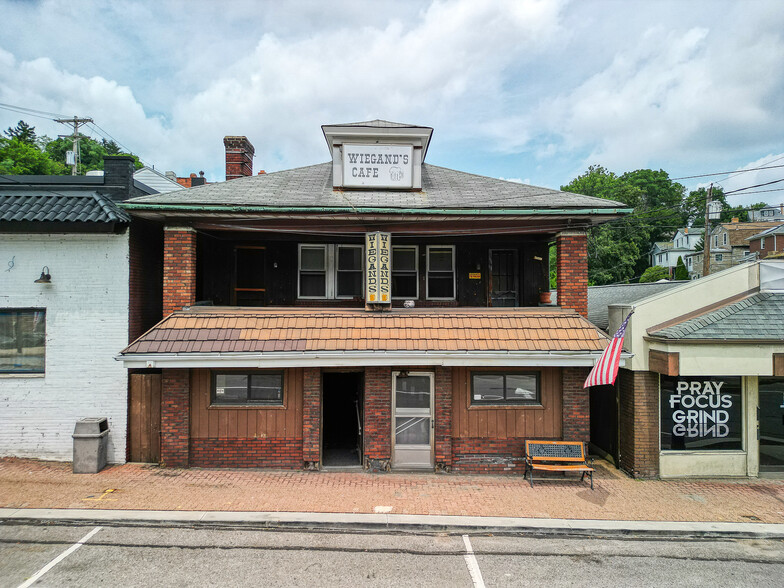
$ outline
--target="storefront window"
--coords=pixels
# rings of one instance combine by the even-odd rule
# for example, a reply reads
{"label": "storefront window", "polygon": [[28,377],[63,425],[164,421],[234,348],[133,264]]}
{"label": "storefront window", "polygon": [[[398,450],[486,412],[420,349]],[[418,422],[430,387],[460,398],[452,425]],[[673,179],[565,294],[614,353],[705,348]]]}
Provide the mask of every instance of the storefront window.
{"label": "storefront window", "polygon": [[741,377],[671,377],[661,376],[661,450],[743,450],[742,437],[743,433],[742,414]]}
{"label": "storefront window", "polygon": [[45,364],[45,310],[37,309],[18,310],[12,309],[1,309],[0,314],[0,373],[43,373]]}
{"label": "storefront window", "polygon": [[784,378],[765,377],[759,379],[759,429],[760,469],[784,471]]}

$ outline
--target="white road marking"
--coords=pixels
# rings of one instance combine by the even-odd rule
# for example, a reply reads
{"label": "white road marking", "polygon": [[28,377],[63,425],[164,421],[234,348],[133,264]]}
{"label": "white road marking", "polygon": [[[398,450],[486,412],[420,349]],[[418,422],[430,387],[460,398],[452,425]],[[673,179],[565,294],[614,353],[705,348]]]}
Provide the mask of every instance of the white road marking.
{"label": "white road marking", "polygon": [[99,526],[95,528],[86,535],[80,540],[54,559],[25,582],[17,588],[27,588],[32,585],[61,561],[77,550],[93,536],[103,528]]}
{"label": "white road marking", "polygon": [[472,546],[468,535],[462,535],[466,550],[466,554],[464,556],[465,561],[474,586],[477,588],[485,588],[485,586],[479,566],[474,554]]}

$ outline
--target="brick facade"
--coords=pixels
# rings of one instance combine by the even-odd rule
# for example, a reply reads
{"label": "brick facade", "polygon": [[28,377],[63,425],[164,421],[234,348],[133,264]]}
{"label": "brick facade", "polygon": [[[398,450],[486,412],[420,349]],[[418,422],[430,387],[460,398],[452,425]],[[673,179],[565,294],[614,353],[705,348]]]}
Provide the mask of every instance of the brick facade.
{"label": "brick facade", "polygon": [[437,367],[435,371],[434,393],[435,435],[435,469],[449,471],[452,465],[452,374],[450,368]]}
{"label": "brick facade", "polygon": [[589,389],[582,387],[590,371],[589,367],[564,367],[562,371],[562,406],[563,440],[588,442],[590,438],[590,402]]}
{"label": "brick facade", "polygon": [[185,227],[166,227],[164,231],[163,274],[163,317],[167,316],[175,311],[191,305],[195,302],[196,288],[196,253],[197,235],[193,229]]}
{"label": "brick facade", "polygon": [[321,368],[304,368],[303,401],[303,422],[302,459],[308,467],[316,467],[320,461],[321,415]]}
{"label": "brick facade", "polygon": [[571,308],[587,318],[587,294],[588,280],[587,257],[587,234],[583,231],[563,231],[556,236],[557,254],[557,304],[564,308]]}
{"label": "brick facade", "polygon": [[364,424],[364,449],[365,461],[371,469],[387,469],[391,460],[391,446],[392,424],[391,420],[392,404],[392,376],[390,367],[369,367],[365,369]]}
{"label": "brick facade", "polygon": [[190,442],[190,466],[197,467],[234,467],[238,468],[253,467],[262,467],[280,469],[301,469],[303,461],[303,440],[296,438],[239,438],[199,439],[193,438]]}
{"label": "brick facade", "polygon": [[163,235],[160,227],[143,219],[134,219],[129,230],[129,287],[130,291],[129,304],[129,342],[133,341],[154,325],[160,320],[162,311],[162,292],[160,286],[162,282]]}
{"label": "brick facade", "polygon": [[224,141],[226,160],[226,181],[242,177],[253,175],[253,158],[256,151],[246,136],[225,136]]}
{"label": "brick facade", "polygon": [[525,468],[523,459],[524,451],[524,439],[516,438],[499,439],[481,438],[453,438],[452,443],[452,471],[457,473],[476,474],[488,474],[523,473]]}
{"label": "brick facade", "polygon": [[161,463],[168,467],[189,467],[190,407],[190,374],[188,369],[165,369],[162,373],[161,402]]}
{"label": "brick facade", "polygon": [[659,375],[651,372],[634,372],[620,368],[616,385],[619,391],[620,461],[620,468],[635,478],[649,478],[658,477],[659,439]]}

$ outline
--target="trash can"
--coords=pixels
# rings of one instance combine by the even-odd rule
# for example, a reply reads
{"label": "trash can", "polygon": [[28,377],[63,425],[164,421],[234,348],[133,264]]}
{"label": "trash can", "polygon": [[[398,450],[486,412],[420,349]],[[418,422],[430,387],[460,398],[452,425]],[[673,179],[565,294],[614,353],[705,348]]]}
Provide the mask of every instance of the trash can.
{"label": "trash can", "polygon": [[107,452],[109,428],[107,417],[80,418],[76,423],[73,435],[73,473],[98,473],[107,465]]}

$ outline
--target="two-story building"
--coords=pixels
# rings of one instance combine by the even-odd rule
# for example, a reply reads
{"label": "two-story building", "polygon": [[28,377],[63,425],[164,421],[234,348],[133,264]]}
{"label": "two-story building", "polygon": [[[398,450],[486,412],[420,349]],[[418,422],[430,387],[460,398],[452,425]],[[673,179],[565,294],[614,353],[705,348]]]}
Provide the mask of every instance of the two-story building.
{"label": "two-story building", "polygon": [[[330,157],[327,163],[253,176],[253,148],[245,137],[226,137],[227,181],[155,196],[132,199],[122,206],[134,217],[159,225],[164,245],[160,255],[139,262],[163,270],[163,320],[125,349],[118,358],[151,390],[161,411],[147,427],[154,436],[160,427],[160,461],[168,466],[323,468],[328,466],[485,472],[521,471],[523,441],[528,438],[588,440],[588,392],[582,384],[608,339],[587,320],[587,228],[629,212],[621,203],[475,175],[425,163],[432,128],[377,121],[322,126]],[[540,304],[540,294],[549,290],[548,250],[553,241],[558,247],[558,307]],[[141,289],[161,286],[140,276]]]}
{"label": "two-story building", "polygon": [[668,268],[671,276],[673,274],[677,265],[678,258],[683,258],[685,266],[690,270],[686,261],[688,255],[693,255],[696,250],[696,246],[704,234],[704,228],[698,228],[684,227],[677,230],[672,240],[664,242],[655,242],[650,252],[650,265]]}
{"label": "two-story building", "polygon": [[749,253],[756,256],[759,259],[764,259],[769,256],[779,254],[784,250],[784,224],[772,224],[774,225],[756,234],[746,238],[749,246]]}

